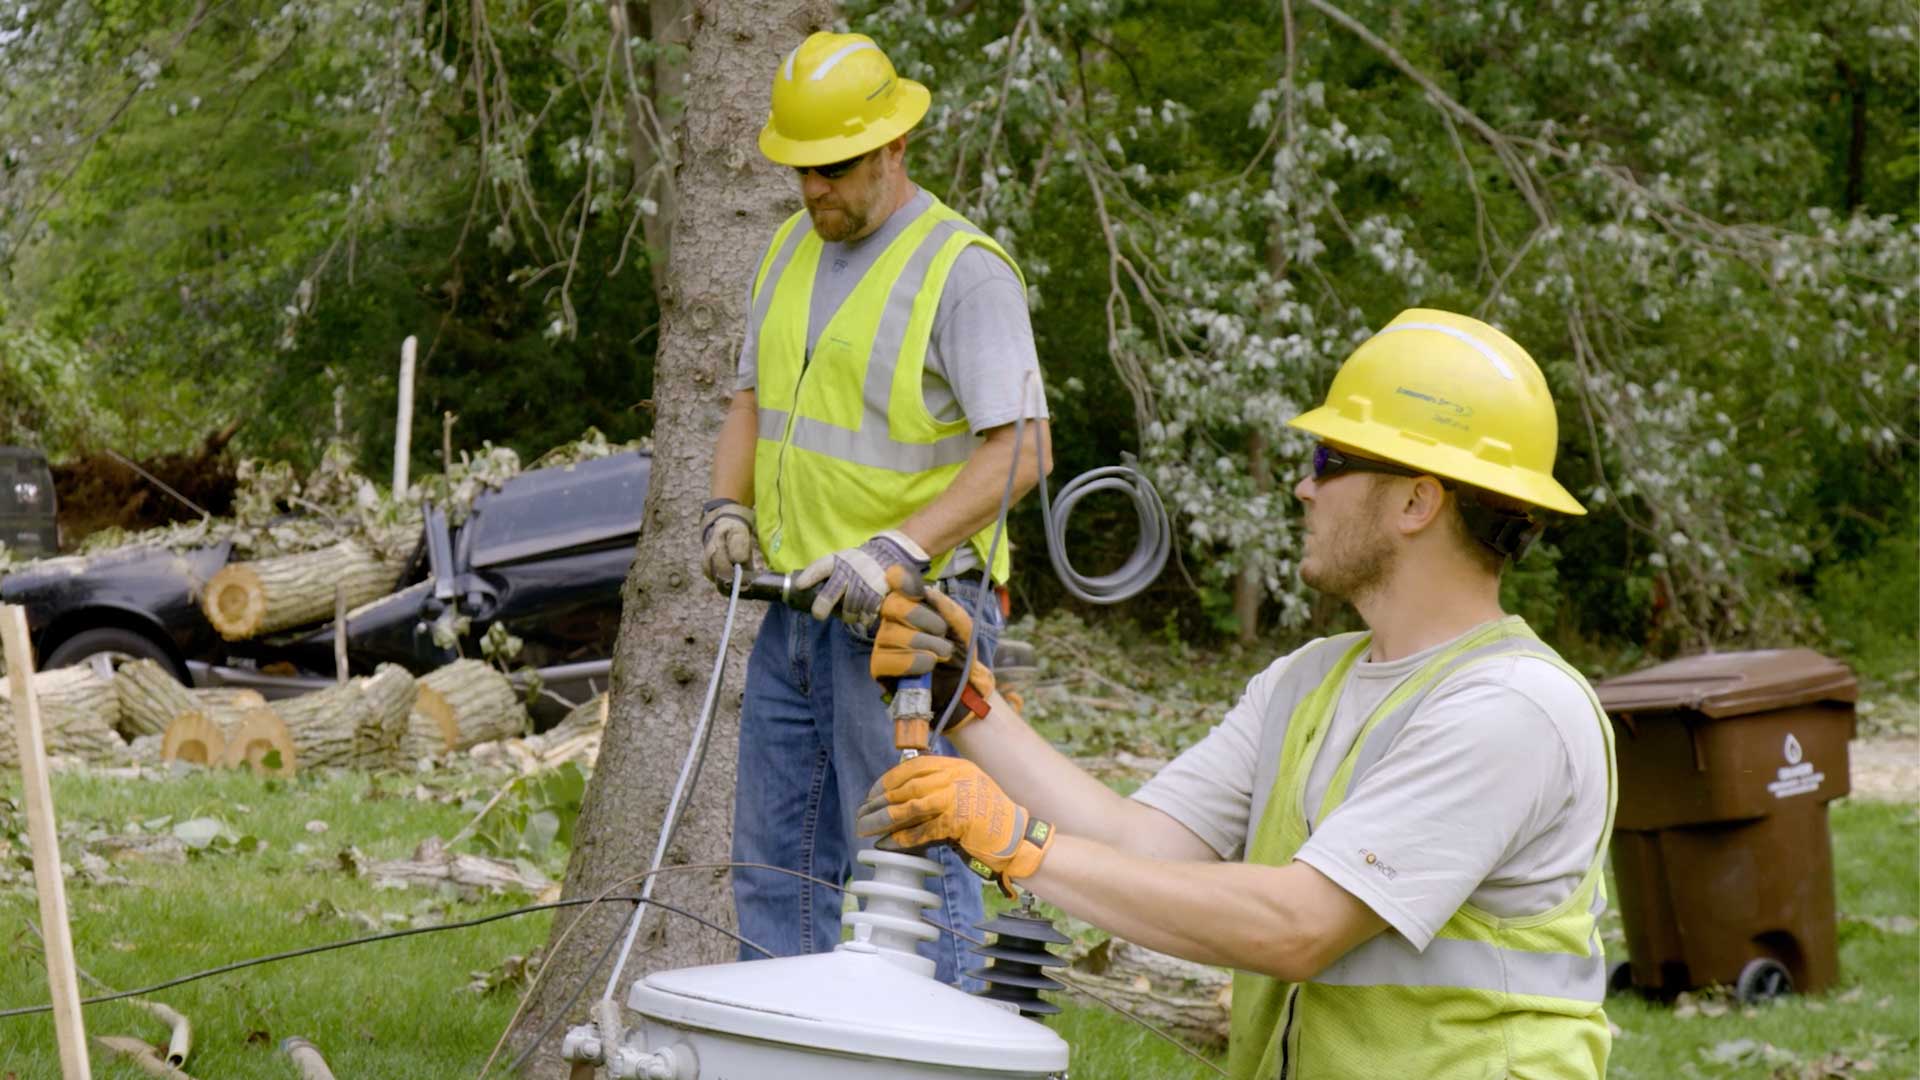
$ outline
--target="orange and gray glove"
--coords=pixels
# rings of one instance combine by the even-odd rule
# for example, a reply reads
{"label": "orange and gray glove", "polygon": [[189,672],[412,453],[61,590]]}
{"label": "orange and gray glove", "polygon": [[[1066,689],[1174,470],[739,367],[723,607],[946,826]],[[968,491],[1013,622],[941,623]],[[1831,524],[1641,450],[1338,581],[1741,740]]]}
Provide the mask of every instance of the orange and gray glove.
{"label": "orange and gray glove", "polygon": [[982,877],[996,882],[1009,898],[1015,896],[1012,880],[1032,876],[1039,868],[1053,840],[1052,827],[1012,801],[979,767],[964,759],[925,754],[902,762],[881,776],[858,811],[856,830],[860,836],[879,836],[878,848],[895,851],[916,851],[945,841],[965,853],[970,868]]}
{"label": "orange and gray glove", "polygon": [[880,617],[870,662],[870,672],[890,696],[900,677],[932,673],[932,697],[936,719],[943,714],[957,691],[961,696],[962,708],[956,711],[946,730],[952,732],[977,717],[986,717],[996,682],[990,670],[976,658],[964,682],[960,675],[974,623],[966,608],[934,587],[926,586],[918,574],[909,573],[904,566],[889,567],[885,578],[890,589],[880,607]]}
{"label": "orange and gray glove", "polygon": [[732,499],[716,498],[704,504],[702,520],[703,570],[710,581],[723,584],[731,583],[734,566],[739,565],[744,575],[751,576],[754,568],[754,551],[756,546],[754,510]]}

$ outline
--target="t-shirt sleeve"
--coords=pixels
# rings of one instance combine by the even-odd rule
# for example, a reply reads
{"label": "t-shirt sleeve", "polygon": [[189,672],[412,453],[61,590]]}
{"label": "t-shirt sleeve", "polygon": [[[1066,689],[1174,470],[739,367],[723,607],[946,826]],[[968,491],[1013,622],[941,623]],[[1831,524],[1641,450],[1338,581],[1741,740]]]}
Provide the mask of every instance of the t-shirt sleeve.
{"label": "t-shirt sleeve", "polygon": [[1206,736],[1183,752],[1131,795],[1135,800],[1164,812],[1206,842],[1223,859],[1238,858],[1244,846],[1258,762],[1257,758],[1270,690],[1290,658],[1283,658],[1249,681],[1241,698]]}
{"label": "t-shirt sleeve", "polygon": [[[975,434],[1022,419],[1039,419],[1048,416],[1024,287],[1011,267],[990,249],[978,244],[967,247],[955,260],[938,305],[928,359],[929,374],[942,381]],[[929,393],[929,406],[938,416],[942,411],[936,393]],[[1027,373],[1035,373],[1031,389]]]}
{"label": "t-shirt sleeve", "polygon": [[1381,757],[1295,854],[1374,910],[1417,949],[1424,950],[1438,931],[1512,853],[1554,824],[1567,802],[1574,775],[1564,740],[1539,696],[1513,684],[1513,658],[1470,668],[1459,684],[1436,689]]}

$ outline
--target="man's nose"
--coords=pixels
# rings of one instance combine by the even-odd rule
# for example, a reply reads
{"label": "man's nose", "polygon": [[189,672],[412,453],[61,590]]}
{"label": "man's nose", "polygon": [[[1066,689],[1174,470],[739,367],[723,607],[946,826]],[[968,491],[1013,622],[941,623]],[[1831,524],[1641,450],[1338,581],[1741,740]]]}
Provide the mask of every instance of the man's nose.
{"label": "man's nose", "polygon": [[816,201],[831,192],[831,183],[817,173],[810,170],[802,175],[801,180],[803,196],[809,201]]}
{"label": "man's nose", "polygon": [[1304,502],[1310,502],[1315,489],[1312,474],[1308,473],[1300,478],[1293,490],[1296,497]]}

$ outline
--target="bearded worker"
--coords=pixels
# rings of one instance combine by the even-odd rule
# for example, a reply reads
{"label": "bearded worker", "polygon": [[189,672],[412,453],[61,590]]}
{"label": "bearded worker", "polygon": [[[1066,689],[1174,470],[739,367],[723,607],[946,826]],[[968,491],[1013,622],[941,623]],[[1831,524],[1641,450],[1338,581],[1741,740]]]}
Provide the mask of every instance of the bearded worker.
{"label": "bearded worker", "polygon": [[[717,446],[703,523],[704,569],[718,583],[753,569],[756,550],[773,571],[795,572],[798,588],[820,587],[811,615],[771,605],[749,660],[740,732],[732,853],[737,862],[771,864],[840,885],[855,871],[854,811],[873,781],[898,758],[880,689],[868,674],[872,635],[890,566],[910,567],[949,592],[980,625],[979,654],[990,664],[1003,616],[995,590],[981,588],[982,569],[1003,584],[1011,567],[1004,540],[991,551],[992,529],[1013,465],[1015,420],[1034,420],[1013,489],[1017,497],[1035,484],[1048,428],[1023,279],[1002,246],[908,179],[907,133],[929,109],[929,90],[898,75],[884,52],[862,34],[815,33],[787,55],[773,76],[771,116],[758,139],[764,156],[793,170],[805,206],[776,231],[754,278],[737,378]],[[740,933],[781,957],[829,950],[841,940],[839,892],[769,870],[739,868],[732,881]],[[940,890],[951,924],[965,927],[981,917],[981,882],[949,851]],[[958,983],[965,943],[946,934],[926,948],[940,979]]]}
{"label": "bearded worker", "polygon": [[[1311,641],[1257,674],[1219,724],[1128,799],[1089,777],[1029,728],[976,667],[969,678],[991,707],[953,734],[963,758],[925,756],[890,769],[861,811],[860,830],[897,849],[942,842],[963,848],[979,872],[1026,888],[1078,917],[1152,949],[1235,970],[1228,1061],[1236,1080],[1594,1078],[1604,1075],[1611,1037],[1602,1006],[1607,970],[1595,924],[1605,905],[1603,871],[1615,796],[1611,727],[1586,681],[1499,603],[1500,572],[1540,532],[1535,508],[1580,515],[1582,508],[1552,477],[1557,418],[1545,380],[1526,352],[1496,328],[1453,313],[1411,309],[1357,348],[1335,376],[1324,404],[1290,422],[1320,440],[1295,493],[1304,506],[1303,582],[1353,605],[1368,630]],[[886,603],[873,672],[884,679],[937,666],[936,707],[959,680],[952,641],[965,639],[967,612],[903,578]]]}

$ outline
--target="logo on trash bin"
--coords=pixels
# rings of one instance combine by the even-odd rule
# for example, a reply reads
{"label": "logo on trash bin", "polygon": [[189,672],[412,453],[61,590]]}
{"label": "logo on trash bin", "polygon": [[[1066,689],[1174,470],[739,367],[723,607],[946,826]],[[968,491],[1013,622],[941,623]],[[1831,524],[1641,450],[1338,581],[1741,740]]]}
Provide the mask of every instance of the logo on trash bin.
{"label": "logo on trash bin", "polygon": [[1804,750],[1797,737],[1790,733],[1784,739],[1783,754],[1788,764],[1777,770],[1777,779],[1768,784],[1768,790],[1778,799],[1816,792],[1824,780],[1824,773],[1815,771],[1815,763],[1804,761]]}

